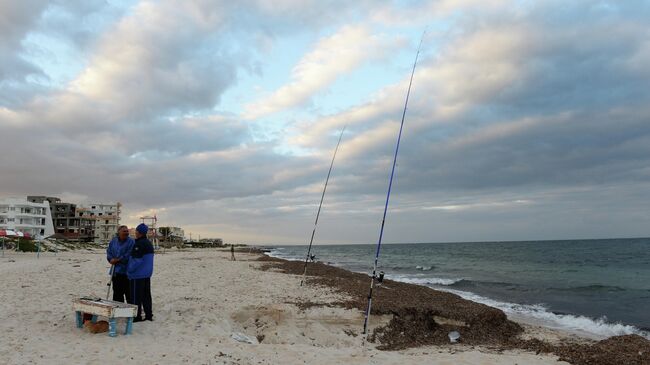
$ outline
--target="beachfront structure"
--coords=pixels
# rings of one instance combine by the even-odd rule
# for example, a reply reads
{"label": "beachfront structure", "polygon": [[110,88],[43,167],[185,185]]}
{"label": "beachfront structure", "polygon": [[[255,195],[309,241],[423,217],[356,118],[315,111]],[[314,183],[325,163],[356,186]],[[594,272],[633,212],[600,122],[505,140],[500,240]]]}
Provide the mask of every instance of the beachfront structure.
{"label": "beachfront structure", "polygon": [[[161,238],[159,233],[151,227],[148,227],[147,237],[152,243],[153,245],[154,239],[156,239],[156,240]],[[135,239],[136,235],[136,227],[132,227],[130,228],[129,229],[129,235],[133,238]]]}
{"label": "beachfront structure", "polygon": [[75,240],[85,242],[92,242],[95,238],[95,221],[91,218],[83,217],[83,213],[79,213],[84,209],[75,204],[63,202],[58,197],[38,196],[28,196],[27,199],[31,202],[48,202],[49,204],[52,216],[52,222],[55,232],[55,237],[60,239]]}
{"label": "beachfront structure", "polygon": [[219,246],[223,246],[224,244],[222,239],[220,238],[202,238],[204,239],[199,239],[199,243],[210,244],[208,245]]}
{"label": "beachfront structure", "polygon": [[95,240],[95,220],[91,218],[83,216],[82,209],[75,204],[62,202],[49,203],[52,211],[54,229],[58,238],[62,238],[72,240],[76,240],[84,242],[91,242]]}
{"label": "beachfront structure", "polygon": [[84,208],[84,212],[82,216],[92,218],[96,220],[95,229],[95,243],[101,243],[99,244],[108,243],[114,237],[120,224],[121,203],[113,204],[105,204],[101,203],[91,204],[87,207]]}
{"label": "beachfront structure", "polygon": [[28,234],[33,237],[47,237],[53,235],[54,231],[49,203],[43,201],[39,202],[31,201],[25,198],[10,197],[12,198],[0,198],[0,229],[7,230],[11,230]]}
{"label": "beachfront structure", "polygon": [[57,198],[58,197],[40,196],[27,196],[27,200],[31,202],[40,203],[48,202],[49,204],[61,202],[61,199]]}
{"label": "beachfront structure", "polygon": [[179,227],[171,227],[162,227],[158,228],[158,237],[162,242],[181,243],[184,241],[184,230]]}

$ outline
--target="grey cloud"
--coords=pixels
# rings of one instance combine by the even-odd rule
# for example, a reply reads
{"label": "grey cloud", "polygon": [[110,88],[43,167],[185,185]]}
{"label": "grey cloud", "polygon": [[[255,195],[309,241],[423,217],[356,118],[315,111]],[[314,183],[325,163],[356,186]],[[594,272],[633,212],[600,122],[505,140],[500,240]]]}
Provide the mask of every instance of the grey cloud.
{"label": "grey cloud", "polygon": [[34,74],[43,74],[39,69],[21,57],[20,52],[22,48],[21,41],[26,34],[37,21],[41,13],[45,8],[47,3],[44,1],[22,1],[18,2],[5,2],[0,5],[0,52],[3,56],[0,60],[0,102],[2,106],[12,100],[1,96],[6,92],[13,90],[16,82],[23,82],[26,76]]}
{"label": "grey cloud", "polygon": [[0,5],[0,53],[4,56],[0,60],[0,106],[7,106],[14,107],[23,105],[36,95],[47,91],[41,84],[32,79],[48,81],[48,77],[42,70],[27,59],[28,51],[23,43],[29,34],[47,34],[51,36],[56,34],[63,39],[76,41],[79,46],[86,45],[97,30],[91,29],[85,29],[81,26],[88,17],[105,8],[106,2],[97,0],[89,1],[53,1],[27,0],[5,2]]}
{"label": "grey cloud", "polygon": [[[453,39],[418,67],[399,158],[386,242],[547,238],[639,234],[650,218],[641,205],[648,193],[650,150],[649,72],[637,64],[647,42],[646,3],[611,3],[613,8],[600,9],[584,1],[562,7],[556,3],[533,5],[522,15],[496,10],[486,18],[470,11],[459,23]],[[266,236],[301,244],[312,222],[339,125],[316,128],[319,133],[308,146],[318,153],[314,156],[283,155],[274,151],[284,140],[255,141],[248,126],[233,116],[213,112],[223,92],[236,82],[237,69],[256,69],[256,50],[229,49],[219,43],[227,37],[237,37],[243,45],[254,44],[261,34],[271,39],[295,32],[308,32],[364,10],[364,4],[347,6],[323,2],[292,6],[258,6],[248,9],[242,5],[210,6],[209,2],[193,2],[187,16],[196,22],[171,34],[165,25],[121,33],[124,23],[117,23],[111,34],[131,36],[123,39],[99,38],[96,58],[90,62],[114,61],[123,68],[106,81],[106,98],[63,89],[44,92],[23,107],[0,115],[3,140],[0,193],[9,195],[71,192],[103,200],[122,200],[130,213],[152,208],[176,223],[263,243]],[[386,191],[403,97],[397,87],[367,103],[370,112],[357,117],[347,130],[332,176],[319,231],[318,242],[374,242]],[[487,37],[484,53],[466,53],[465,43],[492,31],[518,36],[493,58],[489,52],[502,50]],[[354,138],[369,136],[390,122],[395,133],[380,134],[361,145]],[[316,124],[356,118],[351,112],[315,119]],[[132,47],[143,57],[129,58],[123,54]],[[447,80],[441,70],[452,72],[456,77]],[[335,19],[339,7],[345,16]]]}
{"label": "grey cloud", "polygon": [[[648,25],[618,18],[604,20],[597,18],[546,29],[542,23],[528,22],[525,31],[532,36],[514,49],[511,57],[499,60],[511,63],[516,71],[515,83],[507,83],[485,92],[474,92],[486,81],[461,76],[478,74],[488,79],[496,67],[489,58],[483,65],[479,56],[470,63],[452,52],[448,61],[444,56],[424,61],[415,80],[412,103],[409,108],[398,170],[401,185],[406,189],[477,189],[518,185],[552,185],[590,182],[594,184],[628,179],[647,180],[650,176],[642,172],[642,167],[647,164],[650,113],[646,106],[650,98],[648,73],[627,69],[625,61],[634,56],[643,43]],[[383,170],[388,170],[395,142],[392,137],[369,146],[350,163],[352,169],[364,175],[366,181],[382,180],[386,174],[377,163],[383,161]],[[461,112],[448,117],[438,116],[437,109],[446,106],[439,97],[449,85],[427,83],[428,79],[416,78],[442,67],[448,67],[451,61],[462,79],[453,80],[463,87],[463,93],[455,94],[466,105]],[[401,110],[395,107],[350,128],[351,133],[367,133],[369,126],[376,126],[386,119],[393,120],[396,135]],[[487,23],[466,35],[470,38],[484,31],[516,32],[521,29],[520,22],[509,23],[507,17],[496,24]],[[619,29],[611,30],[610,23],[623,24]],[[374,105],[378,108],[385,100],[380,98]],[[497,132],[507,126],[513,131]],[[475,137],[475,141],[458,142]]]}

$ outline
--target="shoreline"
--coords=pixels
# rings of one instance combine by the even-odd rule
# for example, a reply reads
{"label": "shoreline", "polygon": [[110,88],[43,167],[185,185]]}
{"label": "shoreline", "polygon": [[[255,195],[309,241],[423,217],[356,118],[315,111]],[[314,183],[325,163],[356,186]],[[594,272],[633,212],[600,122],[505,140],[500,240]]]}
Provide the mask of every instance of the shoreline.
{"label": "shoreline", "polygon": [[[382,296],[377,293],[373,298],[372,315],[393,315],[393,321],[374,331],[370,339],[387,339],[386,333],[396,336],[393,326],[410,337],[397,343],[381,344],[379,348],[395,350],[426,345],[444,345],[450,342],[443,335],[446,331],[453,330],[459,331],[466,344],[493,347],[500,349],[516,349],[554,354],[573,364],[608,364],[612,363],[641,364],[650,364],[650,341],[638,335],[627,335],[613,336],[597,341],[588,335],[549,327],[520,318],[515,322],[499,309],[469,300],[452,293],[431,288],[427,286],[384,279],[384,285],[390,294]],[[316,262],[308,264],[307,283],[328,287],[355,299],[336,303],[343,307],[364,310],[367,289],[371,276],[334,266]],[[268,255],[262,251],[258,260],[271,263],[265,270],[274,269],[286,274],[301,275],[304,262],[288,260]],[[435,339],[422,342],[426,332],[434,332]],[[428,321],[432,315],[437,323],[428,323],[422,328],[422,321]],[[308,302],[303,304],[307,307],[320,305]],[[408,333],[408,329],[416,327],[418,331]],[[410,293],[417,293],[415,299]],[[541,331],[547,336],[539,336]],[[451,307],[455,310],[444,310]]]}
{"label": "shoreline", "polygon": [[[263,256],[246,248],[236,250],[237,261],[230,261],[230,253],[227,249],[208,249],[167,250],[156,253],[152,283],[154,321],[133,324],[133,335],[123,336],[124,323],[118,321],[118,337],[112,338],[105,333],[91,334],[76,328],[71,304],[73,299],[85,296],[105,297],[108,268],[103,250],[83,250],[54,253],[41,253],[39,260],[32,254],[9,254],[0,260],[0,275],[4,287],[0,294],[0,311],[3,315],[0,325],[4,341],[0,341],[0,360],[10,364],[93,363],[134,363],[161,364],[174,363],[246,365],[299,364],[325,365],[343,363],[351,365],[376,364],[418,365],[425,363],[444,365],[509,365],[522,364],[537,365],[566,364],[570,362],[557,362],[560,356],[540,351],[460,343],[452,345],[426,345],[391,351],[378,350],[379,343],[363,342],[360,335],[364,315],[355,308],[347,309],[337,305],[351,298],[329,287],[311,284],[300,287],[300,276],[284,274],[273,268],[259,271],[270,262],[257,261]],[[555,332],[524,326],[525,333],[554,342]],[[390,323],[391,315],[372,316],[371,329]],[[301,308],[308,299],[321,305]]]}
{"label": "shoreline", "polygon": [[[605,316],[598,318],[574,312],[556,312],[542,305],[532,304],[522,304],[518,302],[510,301],[507,297],[491,296],[483,294],[478,294],[469,290],[455,288],[453,284],[465,279],[451,279],[444,277],[421,277],[425,274],[418,273],[414,274],[394,274],[387,271],[386,278],[396,281],[430,288],[434,290],[452,293],[458,295],[467,300],[487,305],[502,310],[509,318],[514,318],[520,323],[538,326],[560,331],[591,340],[602,340],[614,336],[637,334],[650,340],[650,328],[646,328],[633,323],[623,323],[615,321],[610,321]],[[304,258],[284,255],[274,246],[267,246],[261,252],[270,257],[291,261],[304,262]],[[367,275],[367,271],[359,271],[338,265],[334,262],[326,262],[330,265],[357,273]]]}

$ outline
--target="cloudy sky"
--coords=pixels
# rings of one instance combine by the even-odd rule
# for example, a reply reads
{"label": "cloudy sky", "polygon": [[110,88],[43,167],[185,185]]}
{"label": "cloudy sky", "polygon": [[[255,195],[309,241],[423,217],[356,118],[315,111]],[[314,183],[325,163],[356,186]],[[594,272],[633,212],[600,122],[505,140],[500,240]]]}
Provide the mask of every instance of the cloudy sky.
{"label": "cloudy sky", "polygon": [[421,34],[427,28],[412,90],[386,228],[385,242],[427,242],[650,236],[650,1],[568,1],[432,0],[412,1],[264,0],[230,1],[186,0],[22,1],[0,0],[0,196],[53,195],[75,202],[123,202],[125,223],[133,224],[141,214],[157,214],[160,223],[185,227],[187,233],[246,243],[307,243],[331,156],[340,130],[347,125],[325,200],[315,243],[374,243],[377,239],[392,157],[410,71]]}

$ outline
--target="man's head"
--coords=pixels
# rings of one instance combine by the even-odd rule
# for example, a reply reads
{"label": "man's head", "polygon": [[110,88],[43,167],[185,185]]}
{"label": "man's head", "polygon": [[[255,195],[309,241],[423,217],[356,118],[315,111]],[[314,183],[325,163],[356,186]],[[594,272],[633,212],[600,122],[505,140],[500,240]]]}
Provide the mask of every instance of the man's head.
{"label": "man's head", "polygon": [[146,236],[148,232],[148,227],[146,224],[142,223],[136,227],[136,238],[146,237]]}
{"label": "man's head", "polygon": [[124,225],[123,225],[118,228],[118,236],[119,240],[123,241],[127,239],[129,235],[128,227]]}

